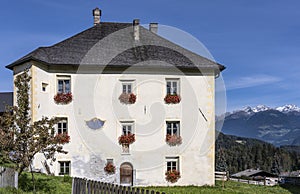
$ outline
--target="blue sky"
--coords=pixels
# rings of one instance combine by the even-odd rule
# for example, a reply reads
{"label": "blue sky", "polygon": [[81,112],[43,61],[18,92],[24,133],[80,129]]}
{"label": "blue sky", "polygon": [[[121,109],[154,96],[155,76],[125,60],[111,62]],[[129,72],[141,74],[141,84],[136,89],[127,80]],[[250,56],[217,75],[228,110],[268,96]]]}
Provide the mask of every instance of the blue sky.
{"label": "blue sky", "polygon": [[186,1],[156,0],[147,1],[133,0],[104,0],[100,1],[92,0],[53,0],[49,1],[35,0],[21,1],[13,0],[0,2],[0,81],[0,91],[12,91],[12,72],[6,69],[5,66],[40,46],[49,46],[92,26],[92,8],[99,7],[102,11],[102,21],[132,22],[133,18],[139,18],[143,24],[153,22],[178,28],[191,34],[204,44],[217,62],[225,65],[227,69],[223,72],[223,76],[227,90],[227,109],[231,110],[248,105],[253,106],[260,104],[264,104],[272,107],[287,104],[293,104],[300,105],[300,92],[299,88],[300,78],[300,1],[294,0],[254,0],[250,1],[244,0],[209,0],[205,1],[193,0]]}

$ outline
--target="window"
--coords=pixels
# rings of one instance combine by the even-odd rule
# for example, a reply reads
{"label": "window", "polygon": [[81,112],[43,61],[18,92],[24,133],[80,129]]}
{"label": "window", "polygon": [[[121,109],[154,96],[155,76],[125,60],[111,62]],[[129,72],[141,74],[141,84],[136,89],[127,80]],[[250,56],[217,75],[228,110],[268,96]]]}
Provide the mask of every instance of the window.
{"label": "window", "polygon": [[167,130],[167,135],[175,135],[179,136],[180,134],[180,122],[178,121],[168,121],[166,122]]}
{"label": "window", "polygon": [[179,157],[167,157],[166,159],[167,171],[171,170],[175,170],[179,171]]}
{"label": "window", "polygon": [[42,83],[42,91],[45,92],[47,91],[47,88],[48,84],[46,83]]}
{"label": "window", "polygon": [[167,79],[166,82],[166,90],[168,95],[174,95],[179,94],[179,79]]}
{"label": "window", "polygon": [[132,93],[132,83],[125,82],[123,83],[122,84],[122,93]]}
{"label": "window", "polygon": [[72,162],[68,161],[59,161],[60,169],[59,175],[70,175],[70,163]]}
{"label": "window", "polygon": [[58,91],[56,92],[61,93],[70,93],[71,91],[71,77],[69,76],[57,76],[57,83]]}
{"label": "window", "polygon": [[68,133],[68,123],[67,118],[62,118],[57,124],[57,133],[60,134],[64,133]]}
{"label": "window", "polygon": [[114,163],[113,160],[114,159],[107,159],[107,163]]}
{"label": "window", "polygon": [[123,122],[122,125],[122,135],[126,135],[133,134],[133,122]]}

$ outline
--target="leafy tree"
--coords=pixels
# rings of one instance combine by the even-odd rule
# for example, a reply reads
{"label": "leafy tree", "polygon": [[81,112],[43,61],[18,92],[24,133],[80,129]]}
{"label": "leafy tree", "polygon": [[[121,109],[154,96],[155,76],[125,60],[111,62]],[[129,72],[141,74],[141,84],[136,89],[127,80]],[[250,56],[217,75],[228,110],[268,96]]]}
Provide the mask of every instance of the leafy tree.
{"label": "leafy tree", "polygon": [[[17,76],[14,83],[16,88],[17,106],[12,107],[8,107],[7,111],[0,118],[0,138],[1,162],[3,163],[12,165],[19,173],[19,176],[27,167],[32,172],[32,167],[31,165],[35,155],[42,152],[47,160],[55,161],[55,153],[62,153],[66,154],[67,152],[63,150],[63,145],[69,142],[69,138],[68,134],[63,134],[55,135],[55,126],[59,120],[58,118],[50,118],[45,117],[37,121],[32,121],[30,113],[30,99],[29,95],[30,89],[30,82],[31,78],[27,69],[26,71]],[[32,173],[32,179],[34,184],[34,177]]]}

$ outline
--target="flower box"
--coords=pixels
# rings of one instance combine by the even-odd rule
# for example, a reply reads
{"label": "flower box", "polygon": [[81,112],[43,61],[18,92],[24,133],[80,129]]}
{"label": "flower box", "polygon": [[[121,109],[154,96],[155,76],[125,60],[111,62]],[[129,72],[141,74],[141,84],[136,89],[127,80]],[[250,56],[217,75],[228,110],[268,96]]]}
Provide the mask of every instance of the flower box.
{"label": "flower box", "polygon": [[164,99],[165,103],[168,104],[178,104],[181,100],[180,96],[176,94],[167,94]]}
{"label": "flower box", "polygon": [[173,183],[177,182],[180,177],[181,179],[180,172],[176,170],[170,170],[165,173],[166,177],[166,179],[165,177],[166,181]]}
{"label": "flower box", "polygon": [[108,162],[104,168],[104,171],[108,174],[115,174],[116,167],[114,166],[112,162]]}
{"label": "flower box", "polygon": [[182,144],[182,137],[178,135],[174,134],[174,135],[167,134],[166,137],[166,141],[168,145],[173,146],[179,145]]}
{"label": "flower box", "polygon": [[118,139],[120,145],[129,146],[129,144],[131,144],[135,142],[135,134],[129,134],[127,135],[121,135]]}
{"label": "flower box", "polygon": [[73,97],[71,92],[67,93],[57,93],[54,97],[54,101],[58,104],[67,104],[71,102]]}
{"label": "flower box", "polygon": [[66,133],[61,133],[57,134],[54,138],[56,142],[57,141],[59,144],[63,144],[71,142],[70,141],[70,136]]}
{"label": "flower box", "polygon": [[124,104],[134,104],[136,101],[136,95],[132,93],[122,93],[119,97],[120,102]]}

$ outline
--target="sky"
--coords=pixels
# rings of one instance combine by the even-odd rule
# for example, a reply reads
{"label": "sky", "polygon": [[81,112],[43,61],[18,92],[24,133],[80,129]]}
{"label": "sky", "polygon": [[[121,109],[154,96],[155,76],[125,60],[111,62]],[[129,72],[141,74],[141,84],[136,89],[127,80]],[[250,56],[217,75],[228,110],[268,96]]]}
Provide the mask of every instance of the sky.
{"label": "sky", "polygon": [[1,1],[0,6],[0,92],[12,91],[12,72],[4,67],[40,46],[49,46],[93,26],[92,9],[99,7],[102,11],[101,21],[129,22],[138,17],[143,25],[153,22],[174,27],[191,34],[205,46],[217,62],[226,66],[226,70],[221,73],[225,84],[227,100],[227,112],[247,106],[254,106],[262,104],[272,107],[281,106],[287,104],[294,104],[300,106],[300,26],[300,1],[296,0],[225,0],[208,0],[204,1],[194,0],[178,1],[172,0],[153,0],[149,1],[133,0],[104,0],[100,1],[94,0],[28,0],[24,1],[17,0]]}

